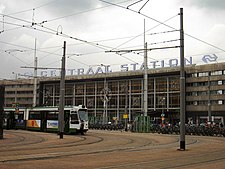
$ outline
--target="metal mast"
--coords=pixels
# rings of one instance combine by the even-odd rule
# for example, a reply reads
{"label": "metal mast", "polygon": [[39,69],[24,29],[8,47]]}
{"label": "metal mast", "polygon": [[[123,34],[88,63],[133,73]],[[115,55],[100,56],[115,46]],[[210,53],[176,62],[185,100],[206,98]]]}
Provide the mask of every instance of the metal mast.
{"label": "metal mast", "polygon": [[181,61],[180,66],[180,150],[185,150],[185,78],[184,61],[184,39],[183,22],[183,8],[180,8],[180,63]]}
{"label": "metal mast", "polygon": [[64,111],[65,99],[64,95],[65,97],[65,62],[66,46],[66,41],[64,41],[63,54],[62,61],[61,72],[60,89],[60,94],[59,111],[59,115],[58,119],[59,123],[59,133],[60,139],[63,139],[64,127]]}
{"label": "metal mast", "polygon": [[147,64],[148,66],[147,61],[147,42],[145,42],[145,19],[144,22],[144,116],[147,116],[148,108],[148,76],[147,72],[148,68]]}
{"label": "metal mast", "polygon": [[34,82],[33,97],[33,107],[35,107],[37,102],[37,60],[36,51],[37,51],[36,47],[36,43],[37,39],[35,37],[35,43],[34,58]]}

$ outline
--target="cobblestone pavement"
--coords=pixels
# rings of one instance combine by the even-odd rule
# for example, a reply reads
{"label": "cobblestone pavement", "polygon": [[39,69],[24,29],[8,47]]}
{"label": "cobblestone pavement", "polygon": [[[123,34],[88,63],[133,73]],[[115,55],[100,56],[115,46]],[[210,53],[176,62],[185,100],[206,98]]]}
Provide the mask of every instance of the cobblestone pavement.
{"label": "cobblestone pavement", "polygon": [[19,130],[4,130],[4,139],[0,140],[0,169],[46,169],[61,169],[65,168],[78,169],[126,169],[173,168],[197,168],[195,169],[208,168],[225,169],[225,137],[186,136],[186,151],[178,151],[179,145],[179,135],[164,135],[148,133],[137,133],[114,131],[91,130],[85,135],[64,135],[64,139],[59,139],[59,136],[53,133],[48,133],[34,132]]}

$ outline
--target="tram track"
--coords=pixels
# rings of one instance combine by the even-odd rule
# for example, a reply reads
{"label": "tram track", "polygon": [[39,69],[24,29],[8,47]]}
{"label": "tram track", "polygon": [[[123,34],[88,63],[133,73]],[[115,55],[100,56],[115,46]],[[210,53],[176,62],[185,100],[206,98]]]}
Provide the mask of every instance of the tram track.
{"label": "tram track", "polygon": [[[187,148],[187,151],[182,152],[176,151],[179,141],[178,136],[172,135],[167,135],[131,133],[109,132],[91,131],[83,136],[65,136],[65,140],[55,140],[55,135],[47,133],[46,134],[38,133],[41,137],[45,136],[47,137],[47,141],[28,146],[22,154],[18,153],[14,154],[16,150],[9,151],[8,155],[1,157],[1,156],[8,151],[2,152],[0,151],[0,168],[2,164],[6,165],[15,163],[22,164],[38,161],[42,163],[53,161],[57,163],[58,159],[83,159],[96,157],[105,158],[110,155],[115,156],[123,156],[129,154],[133,154],[134,157],[146,157],[146,159],[142,158],[133,160],[126,160],[121,163],[115,162],[115,165],[111,164],[114,162],[107,163],[104,167],[100,165],[99,167],[91,167],[96,169],[115,168],[121,169],[132,168],[145,168],[143,166],[151,166],[155,168],[186,168],[207,163],[212,164],[218,162],[225,161],[225,151],[217,148],[212,151],[205,153],[205,150],[200,150],[204,153],[198,154],[192,150],[191,151]],[[210,137],[190,136],[185,137],[187,141],[186,143],[187,147],[191,145],[193,149],[206,146],[212,141],[214,146],[219,145],[224,143],[224,139]],[[172,150],[176,156],[167,157],[166,159],[162,159],[149,156],[150,153],[162,152],[162,154],[170,154],[167,152]],[[111,160],[122,161],[119,157]],[[191,159],[200,159],[197,161],[191,161]],[[34,145],[39,146],[34,149]],[[56,145],[51,145],[55,143],[59,143]],[[22,149],[17,149],[18,151]]]}
{"label": "tram track", "polygon": [[[78,141],[81,142],[79,144],[75,143],[71,144],[72,143],[66,143],[62,145],[51,145],[40,147],[30,147],[31,144],[27,145],[27,147],[16,147],[19,145],[13,145],[15,146],[10,148],[12,149],[8,149],[8,147],[4,150],[3,148],[1,152],[2,153],[6,154],[6,152],[8,153],[17,151],[21,150],[29,152],[29,153],[21,154],[19,158],[18,155],[19,155],[17,152],[17,158],[14,158],[14,155],[7,155],[8,159],[0,160],[0,162],[18,161],[25,160],[45,159],[62,157],[78,155],[91,154],[97,154],[99,153],[121,151],[133,148],[135,147],[131,146],[133,147],[124,147],[124,145],[128,145],[132,144],[136,141],[135,140],[130,138],[126,138],[123,140],[124,144],[118,144],[121,146],[115,145],[111,145],[110,148],[102,148],[106,146],[102,145],[98,145],[96,150],[92,151],[85,149],[82,147],[76,150],[76,152],[73,151],[75,146],[85,146],[102,142],[107,139],[110,139],[106,137],[103,137],[105,138],[98,136],[94,135],[90,136],[83,136],[79,137],[84,139],[81,141],[82,140]],[[62,151],[58,150],[57,152],[51,152],[52,149],[60,148],[61,149],[66,149],[64,148],[69,147],[71,151]],[[51,151],[48,153],[41,154],[41,153],[35,154],[35,149],[36,150],[40,151],[41,149],[44,150]],[[94,141],[88,142],[84,142],[82,141],[86,140],[91,137],[94,138],[99,138]],[[31,155],[32,151],[35,155]],[[146,145],[142,145],[140,146],[144,146]]]}
{"label": "tram track", "polygon": [[[75,144],[66,143],[62,145],[58,145],[52,146],[52,145],[34,148],[34,147],[19,148],[15,149],[8,149],[7,152],[14,151],[22,150],[25,151],[29,151],[29,154],[21,154],[19,159],[18,154],[16,159],[13,155],[10,156],[9,154],[8,159],[0,160],[0,162],[18,161],[37,160],[55,158],[71,156],[84,155],[89,154],[110,153],[120,151],[124,151],[133,150],[138,148],[145,147],[152,144],[153,141],[148,139],[144,140],[145,144],[131,145],[137,142],[137,137],[136,140],[132,139],[127,136],[123,138],[122,143],[111,145],[110,148],[105,148],[104,144],[96,146],[97,147],[93,150],[86,149],[83,147],[81,147],[74,152],[74,147],[79,146],[85,146],[102,142],[107,139],[110,139],[106,137],[107,136],[102,137],[94,135],[92,139],[95,138],[99,138],[95,141],[87,142],[84,143],[83,141],[90,137],[91,136],[80,136],[85,139],[82,141],[80,139],[80,144],[74,143]],[[37,153],[36,155],[34,150],[44,150],[49,152],[47,153]],[[55,148],[61,148],[57,151],[55,152],[53,151],[51,152],[52,149],[57,149]],[[70,151],[65,151],[66,146],[70,148]],[[30,155],[31,152],[33,152],[32,154],[35,154],[35,155]],[[59,151],[62,149],[64,149],[64,151]],[[141,140],[143,141],[143,137]]]}
{"label": "tram track", "polygon": [[[42,143],[48,140],[46,139],[48,138],[37,136],[36,135],[31,133],[30,131],[29,135],[31,136],[27,137],[27,133],[24,133],[24,130],[23,132],[10,130],[9,133],[12,137],[13,135],[15,139],[19,141],[9,143],[5,146],[4,147],[0,147],[0,150],[3,151],[4,151],[4,149],[10,150],[8,149],[11,148],[15,146],[24,146],[22,145],[26,144],[26,146],[34,144]],[[31,138],[33,137],[33,139],[29,139]]]}
{"label": "tram track", "polygon": [[[99,136],[95,136],[95,138],[98,138],[94,141],[88,142],[83,142],[88,138],[84,136],[78,136],[75,138],[79,138],[80,139],[75,141],[73,140],[69,141],[62,144],[54,144],[54,142],[58,142],[56,141],[52,142],[52,144],[48,143],[44,144],[41,145],[41,147],[36,145],[47,141],[49,139],[43,139],[43,137],[38,137],[42,140],[40,141],[36,141],[32,143],[23,143],[22,145],[20,144],[16,144],[12,145],[12,144],[5,146],[7,147],[1,148],[0,147],[0,151],[4,152],[5,151],[9,152],[8,151],[29,150],[33,150],[50,149],[59,148],[74,147],[84,145],[88,145],[98,143],[104,140],[100,137]],[[29,147],[34,144],[35,146],[33,147]],[[18,134],[14,134],[17,135],[19,137],[20,135]],[[32,135],[30,132],[29,135]]]}
{"label": "tram track", "polygon": [[[210,164],[214,165],[219,162],[221,163],[225,163],[225,150],[223,149],[218,149],[216,150],[210,150],[210,151],[206,153],[198,154],[190,153],[190,155],[182,155],[178,157],[168,158],[150,160],[138,162],[131,162],[123,164],[109,165],[106,167],[98,167],[94,169],[111,169],[115,168],[119,169],[142,168],[158,168],[162,169],[183,168],[193,168],[200,165]],[[213,138],[199,138],[195,139],[193,138],[195,137],[191,138],[191,142],[190,142],[185,145],[190,145],[198,143],[203,144],[207,141],[208,142],[212,139],[214,142]],[[138,150],[134,152],[142,152],[151,150],[155,149],[160,150],[160,149],[167,150],[166,146],[164,148],[162,144],[158,145],[153,148]],[[216,145],[217,144],[223,144],[224,140],[224,139],[215,140]],[[171,148],[176,148],[176,146],[170,146],[169,150],[171,150]],[[182,153],[189,152],[188,148],[187,150],[182,152]],[[196,161],[194,160],[199,159]]]}
{"label": "tram track", "polygon": [[[219,162],[224,161],[225,163],[225,158],[223,155],[221,158],[221,154],[223,154],[224,156],[225,152],[223,151],[215,151],[201,155],[191,155],[176,157],[164,159],[153,160],[151,161],[131,162],[123,164],[109,165],[105,167],[98,167],[93,169],[115,169],[113,168],[120,169],[140,168],[157,168],[161,169],[184,168],[193,168],[196,166],[208,164],[213,163],[213,164]],[[195,161],[195,159],[198,159],[198,161]]]}
{"label": "tram track", "polygon": [[[20,144],[16,144],[12,146],[13,145],[8,145],[8,146],[4,148],[0,148],[0,149],[2,152],[7,151],[7,152],[10,151],[29,150],[37,150],[46,149],[63,148],[69,147],[71,148],[79,146],[85,145],[85,146],[102,142],[103,140],[104,142],[104,138],[103,138],[99,136],[88,135],[86,136],[77,136],[75,137],[80,139],[75,141],[73,140],[69,142],[66,142],[62,144],[52,145],[47,144],[49,145],[44,145],[42,144],[42,147],[33,147],[29,147],[30,145],[35,144],[35,145],[41,143],[43,142],[41,141],[36,141],[32,143],[26,144],[22,146]],[[123,144],[131,144],[135,141],[132,139],[125,139],[128,141]],[[89,140],[86,138],[90,138],[91,137],[96,139],[93,141],[89,141],[85,142],[85,140]],[[17,134],[18,136],[20,135],[18,134]],[[46,138],[45,142],[47,140]],[[121,143],[120,146],[122,146]],[[73,137],[72,135],[71,137]],[[10,150],[9,148],[10,146]]]}

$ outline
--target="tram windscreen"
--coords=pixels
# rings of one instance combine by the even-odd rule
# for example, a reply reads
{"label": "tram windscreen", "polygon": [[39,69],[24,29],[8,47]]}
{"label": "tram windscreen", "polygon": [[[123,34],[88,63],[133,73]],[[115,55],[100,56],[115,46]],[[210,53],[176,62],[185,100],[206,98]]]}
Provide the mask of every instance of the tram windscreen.
{"label": "tram windscreen", "polygon": [[86,110],[84,109],[83,111],[82,109],[78,111],[78,112],[80,119],[80,120],[87,121],[88,121],[88,114]]}

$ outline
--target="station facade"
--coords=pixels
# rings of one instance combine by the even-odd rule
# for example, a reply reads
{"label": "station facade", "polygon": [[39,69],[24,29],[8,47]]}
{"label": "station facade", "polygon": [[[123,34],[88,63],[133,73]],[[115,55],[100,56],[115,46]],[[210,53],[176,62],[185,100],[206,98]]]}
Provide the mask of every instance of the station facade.
{"label": "station facade", "polygon": [[[124,118],[132,122],[137,116],[143,115],[144,83],[144,72],[140,70],[135,71],[131,71],[103,73],[92,75],[84,75],[66,76],[65,91],[65,106],[78,105],[86,105],[89,111],[89,117],[93,117],[101,122],[105,119],[108,121],[124,121]],[[225,63],[218,63],[214,64],[200,65],[198,66],[192,65],[185,67],[186,77],[185,82],[186,98],[186,123],[194,123],[199,124],[207,121],[209,113],[212,115],[212,120],[216,122],[220,122],[224,123],[225,117]],[[179,122],[180,108],[180,71],[179,67],[171,67],[167,68],[148,69],[148,114],[154,122],[159,122],[163,118],[170,123],[175,123]],[[1,81],[5,86],[5,107],[11,107],[13,102],[17,101],[21,107],[32,107],[33,93],[32,94],[33,84],[32,79],[19,79],[11,82]],[[47,77],[38,79],[38,85],[37,106],[59,106],[60,81],[59,77]],[[23,104],[19,102],[23,99]],[[23,94],[20,96],[18,91]]]}

